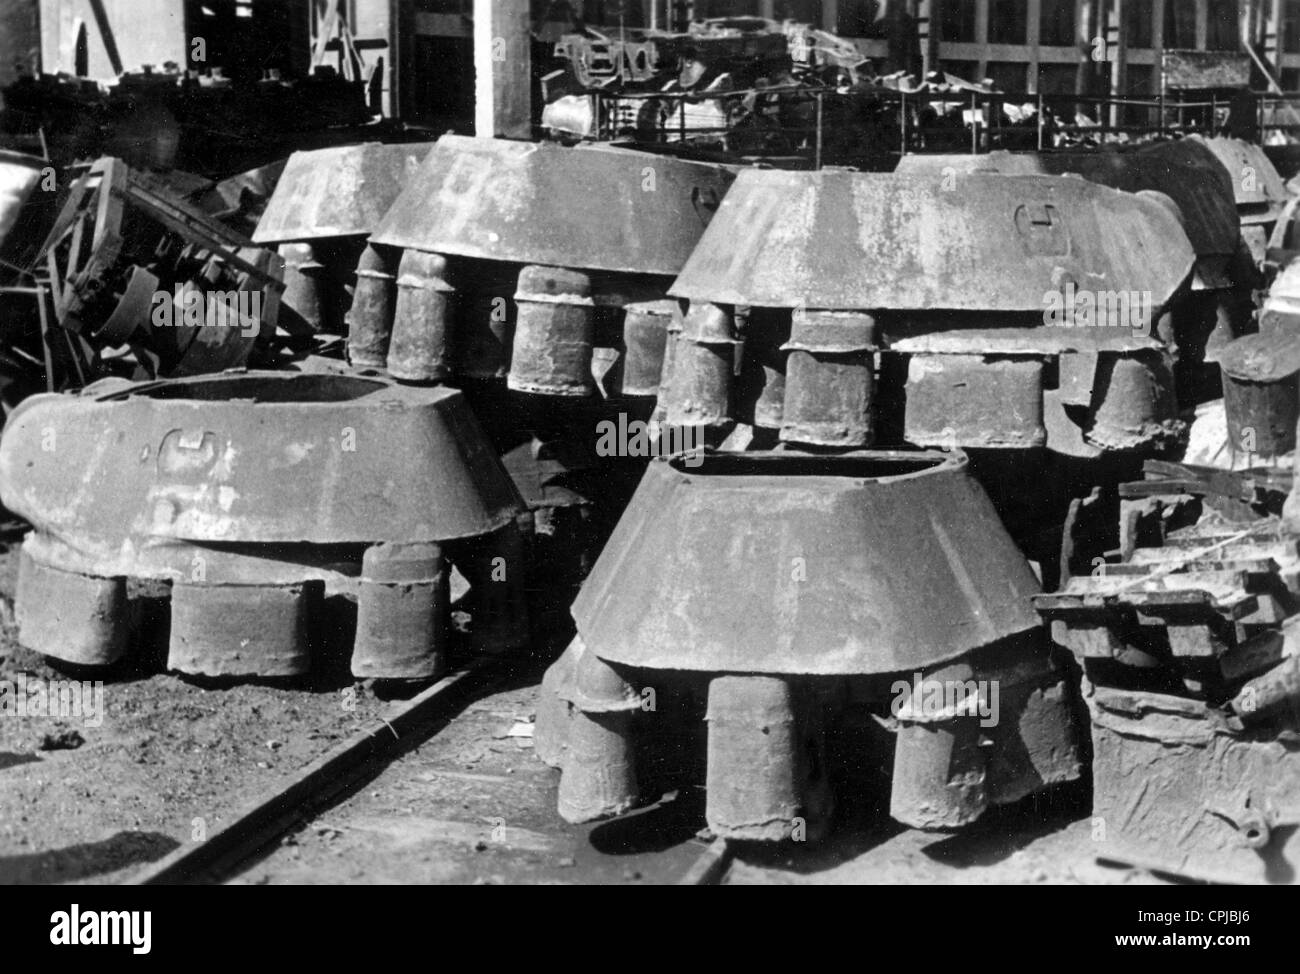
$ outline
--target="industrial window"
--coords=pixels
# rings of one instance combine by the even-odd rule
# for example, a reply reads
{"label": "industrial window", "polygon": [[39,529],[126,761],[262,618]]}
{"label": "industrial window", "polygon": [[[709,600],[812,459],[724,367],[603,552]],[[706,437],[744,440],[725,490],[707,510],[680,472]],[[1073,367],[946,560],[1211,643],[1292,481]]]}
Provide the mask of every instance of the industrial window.
{"label": "industrial window", "polygon": [[983,79],[978,76],[978,62],[973,61],[955,60],[944,59],[940,68],[945,72],[967,81],[977,82]]}
{"label": "industrial window", "polygon": [[975,42],[975,0],[954,0],[943,5],[941,10],[940,39],[945,42]]}
{"label": "industrial window", "polygon": [[1164,15],[1164,48],[1191,49],[1196,48],[1196,4],[1187,0],[1165,0]]}
{"label": "industrial window", "polygon": [[844,37],[885,37],[887,33],[884,17],[883,0],[840,0],[837,10],[837,22],[834,26],[835,32]]}
{"label": "industrial window", "polygon": [[1074,94],[1076,89],[1077,73],[1077,67],[1072,64],[1044,64],[1039,67],[1038,82],[1038,92],[1045,95],[1068,94]]}
{"label": "industrial window", "polygon": [[1207,50],[1234,51],[1239,49],[1239,32],[1237,4],[1236,0],[1209,0],[1208,17]]}
{"label": "industrial window", "polygon": [[1153,41],[1153,0],[1127,0],[1124,9],[1124,28],[1126,44],[1131,48],[1151,48]]}
{"label": "industrial window", "polygon": [[1028,65],[1023,62],[989,62],[986,68],[986,77],[991,80],[999,90],[1014,94],[1023,94],[1027,89]]}
{"label": "industrial window", "polygon": [[776,0],[774,7],[775,16],[779,20],[789,19],[821,26],[821,0]]}
{"label": "industrial window", "polygon": [[750,0],[710,0],[707,4],[696,3],[696,15],[713,18],[758,16],[758,5]]}
{"label": "industrial window", "polygon": [[1027,0],[990,0],[989,7],[988,39],[989,43],[1014,44],[1026,44],[1027,24]]}
{"label": "industrial window", "polygon": [[1040,11],[1040,44],[1050,46],[1072,46],[1075,42],[1075,0],[1042,0]]}
{"label": "industrial window", "polygon": [[627,2],[627,0],[586,0],[586,3],[574,5],[581,9],[584,21],[589,24],[611,27],[637,27],[642,26],[642,13],[640,3]]}

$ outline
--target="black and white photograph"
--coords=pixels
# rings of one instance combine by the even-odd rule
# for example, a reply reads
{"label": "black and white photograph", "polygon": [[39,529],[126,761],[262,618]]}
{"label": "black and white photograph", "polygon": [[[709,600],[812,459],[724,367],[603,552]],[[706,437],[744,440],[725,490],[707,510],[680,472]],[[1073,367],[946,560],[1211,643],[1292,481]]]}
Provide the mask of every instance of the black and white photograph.
{"label": "black and white photograph", "polygon": [[1274,886],[1300,884],[1300,486],[1293,475],[1300,410],[1300,0],[0,0],[0,885],[30,887],[22,941],[135,957],[217,922],[236,928],[253,892],[163,892],[162,887],[334,887],[347,905],[377,886],[847,885],[896,887],[898,923],[928,922],[905,890],[961,887],[977,909],[1100,913],[1068,951],[1203,950],[1222,964],[1261,944]]}

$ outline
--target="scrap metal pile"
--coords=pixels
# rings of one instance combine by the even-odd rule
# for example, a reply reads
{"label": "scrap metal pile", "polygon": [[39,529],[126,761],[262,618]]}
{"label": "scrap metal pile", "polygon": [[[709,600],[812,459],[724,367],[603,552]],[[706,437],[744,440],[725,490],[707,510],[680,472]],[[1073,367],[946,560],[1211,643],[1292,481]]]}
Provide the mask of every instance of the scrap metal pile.
{"label": "scrap metal pile", "polygon": [[[808,91],[867,80],[870,65],[851,42],[803,23],[752,18],[722,18],[691,23],[686,31],[628,30],[609,36],[592,29],[562,36],[554,46],[555,69],[542,76],[547,98],[541,119],[543,127],[557,135],[588,137],[603,133],[635,133],[645,141],[721,140],[729,130],[736,139],[744,136],[735,130],[763,125],[762,97],[730,98],[726,95],[768,89],[807,87]],[[787,104],[784,124],[807,128],[812,102]],[[779,138],[774,125],[768,135]],[[610,96],[593,98],[593,92]]]}
{"label": "scrap metal pile", "polygon": [[9,171],[30,173],[30,185],[6,204],[17,229],[9,233],[0,297],[7,310],[5,380],[25,394],[39,382],[48,390],[79,388],[108,375],[142,378],[194,375],[246,365],[259,342],[269,345],[274,338],[283,283],[275,255],[185,200],[159,178],[109,157],[70,170],[60,178],[55,169],[29,157],[15,156]]}
{"label": "scrap metal pile", "polygon": [[[937,158],[889,173],[736,168],[606,145],[526,143],[448,135],[433,144],[349,146],[292,156],[250,242],[224,234],[110,164],[75,185],[50,233],[60,324],[78,336],[114,336],[153,370],[27,401],[9,417],[0,446],[0,500],[29,522],[16,609],[24,643],[67,664],[101,665],[166,644],[168,669],[201,676],[277,677],[303,674],[345,641],[355,677],[431,679],[448,665],[455,600],[480,651],[542,652],[568,643],[539,688],[536,753],[561,771],[557,809],[570,822],[600,820],[702,785],[708,829],[725,838],[768,842],[824,836],[856,794],[888,792],[891,816],[918,829],[952,829],[1047,788],[1086,777],[1081,702],[1091,715],[1096,812],[1109,828],[1104,854],[1194,875],[1293,882],[1300,776],[1294,766],[1300,508],[1289,470],[1300,407],[1300,359],[1282,272],[1270,314],[1253,314],[1252,301],[1286,248],[1294,207],[1241,202],[1220,147],[1186,140],[1111,152]],[[232,358],[197,355],[197,336],[172,360],[156,352],[142,297],[171,288],[257,287],[279,309]],[[1229,460],[1211,465],[1187,457],[1189,422],[1216,403]],[[658,63],[624,42],[617,71]],[[136,234],[136,210],[180,237]],[[222,373],[255,352],[276,370]],[[1274,234],[1267,251],[1243,237],[1243,224]],[[857,746],[863,733],[887,756],[877,763]],[[292,355],[265,347],[277,324]]]}
{"label": "scrap metal pile", "polygon": [[1095,574],[1071,579],[1059,592],[1037,596],[1034,603],[1059,642],[1071,648],[1085,667],[1084,690],[1092,721],[1095,836],[1103,857],[1213,881],[1295,883],[1300,794],[1296,744],[1300,730],[1300,671],[1297,667],[1297,613],[1300,609],[1300,522],[1278,518],[1292,473],[1242,474],[1155,463],[1144,480],[1126,486],[1122,560],[1099,565]]}

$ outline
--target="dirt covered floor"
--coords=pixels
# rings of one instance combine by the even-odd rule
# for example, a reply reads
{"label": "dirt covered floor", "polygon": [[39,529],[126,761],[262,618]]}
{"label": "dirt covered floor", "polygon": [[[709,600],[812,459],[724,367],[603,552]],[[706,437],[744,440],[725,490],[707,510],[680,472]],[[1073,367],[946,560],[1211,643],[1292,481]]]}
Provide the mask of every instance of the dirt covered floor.
{"label": "dirt covered floor", "polygon": [[[102,713],[92,718],[0,715],[0,883],[126,882],[148,864],[226,824],[234,812],[368,723],[401,706],[353,683],[343,669],[291,686],[206,686],[129,665],[105,678]],[[702,793],[693,788],[619,821],[579,827],[564,823],[554,811],[559,774],[532,756],[531,725],[535,712],[537,669],[481,693],[438,733],[296,832],[236,880],[251,883],[672,883],[685,875],[702,851]],[[1144,872],[1099,866],[1093,860],[1085,794],[1067,791],[993,813],[975,828],[955,837],[900,830],[872,807],[860,811],[831,840],[817,847],[738,848],[726,883],[1111,883],[1155,881]],[[18,535],[10,533],[0,554],[0,681],[57,680],[87,675],[61,673],[17,644],[12,617]]]}
{"label": "dirt covered floor", "polygon": [[[102,716],[63,719],[8,713],[0,717],[0,883],[115,882],[128,878],[132,871],[219,827],[234,808],[275,784],[286,773],[305,765],[390,705],[341,680],[323,679],[302,689],[249,685],[205,688],[169,675],[123,669],[104,681]],[[56,672],[40,657],[18,646],[11,610],[17,570],[17,537],[10,536],[0,557],[1,681],[62,680],[92,676]]]}

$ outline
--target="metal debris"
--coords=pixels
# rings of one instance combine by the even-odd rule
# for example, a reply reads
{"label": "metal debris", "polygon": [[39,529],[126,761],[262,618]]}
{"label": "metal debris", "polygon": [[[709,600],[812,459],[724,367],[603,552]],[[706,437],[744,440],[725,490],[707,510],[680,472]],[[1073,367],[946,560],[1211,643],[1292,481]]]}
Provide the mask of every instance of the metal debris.
{"label": "metal debris", "polygon": [[1148,464],[1147,480],[1126,486],[1120,561],[1099,565],[1093,575],[1073,578],[1058,593],[1038,595],[1033,601],[1058,641],[1072,650],[1085,669],[1084,692],[1092,719],[1094,796],[1093,821],[1100,856],[1206,880],[1254,883],[1295,883],[1300,802],[1294,743],[1300,717],[1300,685],[1294,673],[1296,611],[1300,608],[1300,550],[1296,534],[1265,510],[1276,510],[1292,479]]}

